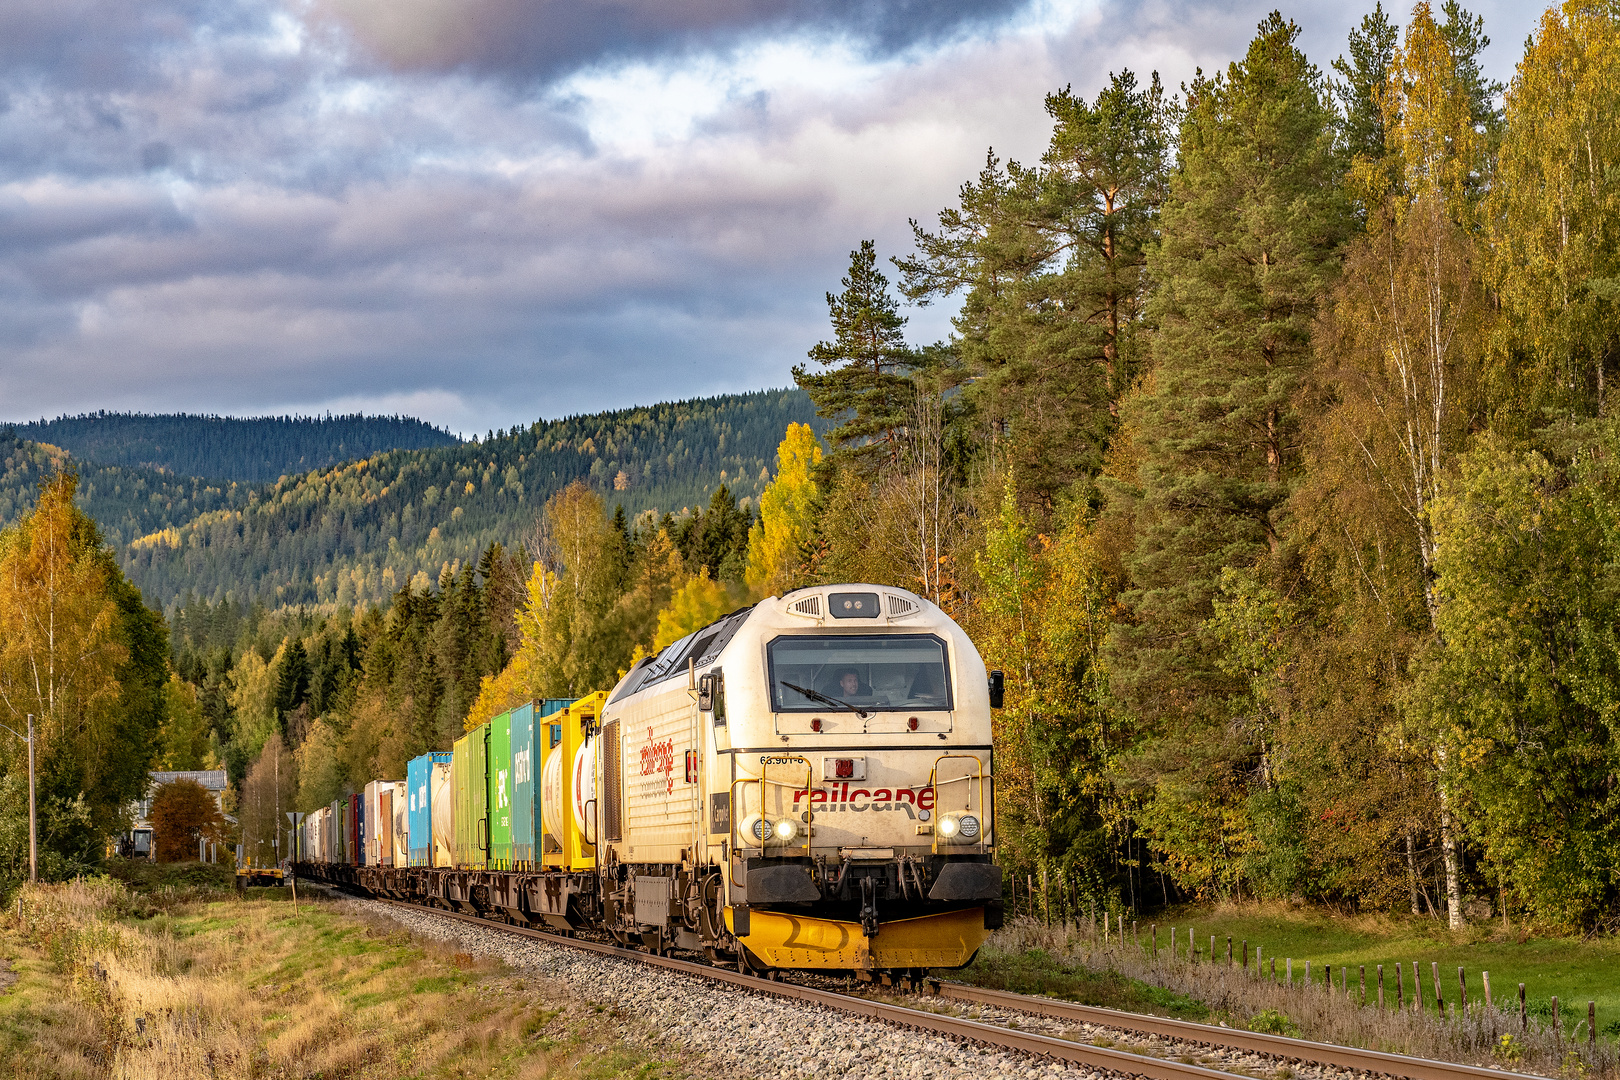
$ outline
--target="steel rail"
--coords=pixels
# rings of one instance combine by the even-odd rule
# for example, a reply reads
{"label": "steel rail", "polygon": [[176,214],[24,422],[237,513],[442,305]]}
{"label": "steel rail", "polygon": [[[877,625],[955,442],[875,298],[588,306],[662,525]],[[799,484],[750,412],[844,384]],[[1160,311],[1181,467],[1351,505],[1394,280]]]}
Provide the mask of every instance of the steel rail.
{"label": "steel rail", "polygon": [[[562,935],[430,906],[377,897],[368,898],[382,903],[592,953],[632,961],[757,992],[819,1004],[836,1011],[912,1029],[1153,1080],[1231,1080],[1239,1074],[1163,1058],[1093,1046],[1011,1028],[909,1008],[867,998],[763,978],[714,966]],[[945,980],[925,979],[925,989],[946,999],[1171,1038],[1187,1042],[1256,1053],[1290,1062],[1326,1065],[1408,1080],[1547,1080],[1538,1076],[1170,1019],[970,986]]]}
{"label": "steel rail", "polygon": [[948,981],[929,979],[924,982],[928,990],[948,999],[1177,1039],[1187,1042],[1240,1049],[1286,1060],[1338,1066],[1362,1072],[1422,1080],[1544,1080],[1533,1076],[1475,1066],[1312,1041],[1078,1004],[1049,998],[986,989]]}

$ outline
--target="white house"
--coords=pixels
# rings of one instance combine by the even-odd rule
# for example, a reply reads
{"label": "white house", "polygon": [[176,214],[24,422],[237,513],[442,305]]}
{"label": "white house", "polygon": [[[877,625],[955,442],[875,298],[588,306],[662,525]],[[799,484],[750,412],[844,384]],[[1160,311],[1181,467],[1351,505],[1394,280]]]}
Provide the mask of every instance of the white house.
{"label": "white house", "polygon": [[132,807],[134,822],[132,829],[123,839],[121,853],[129,856],[153,858],[152,828],[149,819],[153,797],[160,786],[182,779],[195,781],[212,794],[218,808],[223,812],[223,795],[228,785],[228,777],[225,770],[193,770],[189,771],[150,771],[146,796]]}

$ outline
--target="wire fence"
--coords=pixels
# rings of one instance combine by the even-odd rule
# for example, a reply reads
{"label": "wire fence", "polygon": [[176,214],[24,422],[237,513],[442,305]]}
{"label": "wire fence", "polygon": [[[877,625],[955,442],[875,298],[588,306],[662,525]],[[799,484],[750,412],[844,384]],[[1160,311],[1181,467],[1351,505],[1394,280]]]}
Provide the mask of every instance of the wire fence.
{"label": "wire fence", "polygon": [[1120,914],[1051,922],[1025,916],[1014,917],[991,937],[988,947],[1014,954],[1040,948],[1059,961],[1112,972],[1197,999],[1213,1011],[1217,1023],[1325,1042],[1575,1080],[1620,1080],[1615,1035],[1620,1026],[1600,1027],[1594,1002],[1528,1001],[1522,985],[1490,987],[1488,971],[1475,980],[1478,992],[1469,994],[1469,973],[1418,961],[1397,965],[1326,966],[1270,953],[1263,946],[1218,935],[1199,935],[1195,927],[1140,926]]}

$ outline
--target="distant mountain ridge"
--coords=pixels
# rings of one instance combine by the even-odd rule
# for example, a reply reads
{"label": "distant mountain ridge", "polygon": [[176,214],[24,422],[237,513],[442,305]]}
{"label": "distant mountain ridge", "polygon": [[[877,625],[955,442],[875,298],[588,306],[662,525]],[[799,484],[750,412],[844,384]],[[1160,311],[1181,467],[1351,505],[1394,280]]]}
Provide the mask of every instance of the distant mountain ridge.
{"label": "distant mountain ridge", "polygon": [[195,414],[110,413],[104,411],[8,425],[22,439],[59,446],[79,460],[106,466],[153,470],[173,475],[250,484],[264,483],[388,451],[458,445],[461,441],[454,435],[414,417],[359,415],[229,417]]}
{"label": "distant mountain ridge", "polygon": [[725,395],[544,421],[468,442],[413,450],[394,450],[257,485],[174,476],[150,469],[79,460],[52,446],[23,440],[0,427],[0,525],[8,524],[32,506],[39,480],[57,468],[76,467],[80,477],[79,503],[101,526],[127,572],[149,602],[171,610],[191,595],[215,604],[229,597],[238,604],[341,606],[383,601],[407,583],[435,580],[446,566],[473,561],[490,544],[520,545],[550,495],[577,479],[598,490],[610,510],[619,503],[631,516],[649,510],[673,513],[703,507],[722,483],[739,499],[757,501],[774,468],[776,447],[792,421],[825,428],[805,393],[795,389]]}

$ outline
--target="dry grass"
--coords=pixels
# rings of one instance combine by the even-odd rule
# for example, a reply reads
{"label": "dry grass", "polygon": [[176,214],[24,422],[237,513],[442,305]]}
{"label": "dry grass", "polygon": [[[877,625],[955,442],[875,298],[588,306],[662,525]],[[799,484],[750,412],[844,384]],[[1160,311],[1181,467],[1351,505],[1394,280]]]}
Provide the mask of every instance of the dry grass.
{"label": "dry grass", "polygon": [[[1438,1016],[1430,1001],[1422,1012],[1412,1010],[1409,981],[1405,1009],[1393,1008],[1393,975],[1387,985],[1386,1009],[1361,1004],[1357,971],[1350,968],[1351,987],[1346,993],[1335,970],[1333,990],[1326,989],[1321,968],[1314,969],[1312,986],[1304,986],[1302,966],[1296,965],[1294,986],[1285,984],[1280,970],[1276,981],[1204,956],[1194,963],[1163,950],[1156,957],[1143,945],[1113,937],[1107,944],[1090,938],[1078,924],[1048,925],[1020,917],[995,934],[981,955],[993,967],[1000,959],[1042,952],[1063,966],[1114,973],[1207,1004],[1214,1022],[1333,1043],[1551,1076],[1613,1080],[1619,1076],[1614,1039],[1600,1035],[1590,1050],[1584,1010],[1576,1017],[1566,1011],[1557,1029],[1546,1016],[1532,1015],[1523,1029],[1517,1007],[1486,1009],[1481,1002],[1471,1002],[1465,1015]],[[1423,971],[1426,988],[1431,972]]]}
{"label": "dry grass", "polygon": [[528,984],[500,965],[415,939],[395,924],[339,914],[328,902],[305,901],[296,917],[286,902],[225,899],[174,903],[153,910],[150,898],[133,898],[121,884],[102,880],[23,890],[21,922],[10,912],[1,941],[18,968],[19,982],[0,1001],[0,1080],[60,1080],[110,1076],[123,1080],[291,1080],[295,1078],[514,1077],[566,1076],[580,1080],[683,1075],[680,1070],[620,1037],[627,1020],[575,999],[558,986]]}

